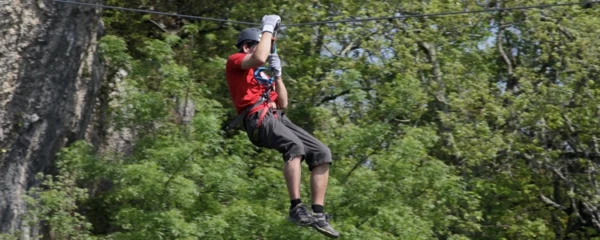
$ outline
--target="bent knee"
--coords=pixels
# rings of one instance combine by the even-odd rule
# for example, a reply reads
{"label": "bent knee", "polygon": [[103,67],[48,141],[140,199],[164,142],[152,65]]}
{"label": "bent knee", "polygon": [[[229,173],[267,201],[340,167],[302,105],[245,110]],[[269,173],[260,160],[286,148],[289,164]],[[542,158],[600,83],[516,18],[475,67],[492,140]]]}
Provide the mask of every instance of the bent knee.
{"label": "bent knee", "polygon": [[296,153],[300,153],[303,155],[304,155],[304,151],[305,147],[303,143],[300,141],[292,141],[287,145],[288,152]]}
{"label": "bent knee", "polygon": [[299,141],[291,141],[287,143],[280,150],[280,151],[283,155],[284,161],[288,161],[296,157],[301,157],[301,159],[303,159],[305,155],[305,148],[303,143]]}
{"label": "bent knee", "polygon": [[312,161],[308,162],[309,170],[312,171],[316,168],[320,168],[321,170],[325,170],[329,168],[329,167],[332,163],[332,159],[331,152],[328,148],[324,148],[319,150],[319,151],[314,153]]}
{"label": "bent knee", "polygon": [[332,162],[332,154],[330,149],[326,146],[322,145],[314,152],[314,159],[316,162],[323,163],[328,163]]}
{"label": "bent knee", "polygon": [[330,150],[327,146],[323,145],[322,145],[317,148],[312,150],[310,154],[307,157],[309,168],[310,171],[318,167],[324,167],[328,168],[332,163],[332,155]]}

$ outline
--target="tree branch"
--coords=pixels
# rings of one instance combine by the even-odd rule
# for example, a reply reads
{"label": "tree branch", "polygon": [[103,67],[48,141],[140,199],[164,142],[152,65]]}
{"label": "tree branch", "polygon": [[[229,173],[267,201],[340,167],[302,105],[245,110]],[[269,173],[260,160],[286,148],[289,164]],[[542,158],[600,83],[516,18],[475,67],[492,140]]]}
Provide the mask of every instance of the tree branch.
{"label": "tree branch", "polygon": [[591,216],[589,216],[591,223],[591,224],[597,231],[600,230],[600,222],[598,214],[598,208],[595,206],[587,202],[583,201],[582,204],[586,213],[587,214]]}
{"label": "tree branch", "polygon": [[540,19],[542,21],[548,22],[552,22],[556,24],[558,28],[559,32],[560,32],[571,41],[575,40],[575,38],[567,29],[560,25],[560,20],[561,22],[562,18],[558,19],[555,21],[549,17],[545,16],[543,12],[542,11],[542,15]]}
{"label": "tree branch", "polygon": [[437,58],[437,52],[434,45],[426,42],[420,41],[418,44],[425,52],[429,61],[432,65],[433,69],[433,76],[438,85],[438,88],[436,92],[436,98],[442,105],[441,107],[444,112],[447,113],[449,112],[447,99],[445,91],[445,84],[442,79],[442,75],[441,68],[439,62]]}
{"label": "tree branch", "polygon": [[[318,106],[319,106],[329,101],[334,100],[342,96],[346,95],[350,93],[352,89],[346,89],[339,93],[332,95],[327,96],[322,99],[315,105]],[[371,88],[356,88],[365,91],[370,91],[373,89]]]}
{"label": "tree branch", "polygon": [[563,211],[567,210],[567,207],[561,205],[553,201],[547,197],[542,193],[539,194],[540,198],[545,204]]}
{"label": "tree branch", "polygon": [[360,166],[365,163],[368,159],[370,157],[375,153],[370,153],[372,154],[367,155],[360,159],[360,161],[354,165],[352,169],[349,171],[341,182],[343,184],[345,184],[352,173],[354,171]]}
{"label": "tree branch", "polygon": [[[496,40],[497,47],[500,54],[502,58],[507,66],[508,75],[512,77],[513,73],[513,68],[512,64],[510,60],[506,54],[503,48],[502,44],[504,32],[504,27],[506,26],[500,25],[499,27]],[[501,19],[500,21],[500,24],[502,23]]]}
{"label": "tree branch", "polygon": [[331,95],[325,97],[317,104],[315,105],[319,106],[325,103],[326,102],[337,99],[337,98],[350,93],[350,89],[347,89],[337,94]]}
{"label": "tree branch", "polygon": [[169,31],[166,30],[164,26],[164,24],[160,24],[155,21],[151,19],[148,20],[164,32],[168,33]]}
{"label": "tree branch", "polygon": [[375,31],[367,35],[360,35],[364,37],[360,38],[357,38],[346,45],[343,49],[343,50],[337,55],[342,56],[346,54],[350,51],[360,48],[361,42],[367,40],[373,36],[374,35],[379,34],[379,31]]}
{"label": "tree branch", "polygon": [[551,170],[554,173],[562,180],[568,185],[571,185],[571,182],[555,167],[551,167],[550,171]]}

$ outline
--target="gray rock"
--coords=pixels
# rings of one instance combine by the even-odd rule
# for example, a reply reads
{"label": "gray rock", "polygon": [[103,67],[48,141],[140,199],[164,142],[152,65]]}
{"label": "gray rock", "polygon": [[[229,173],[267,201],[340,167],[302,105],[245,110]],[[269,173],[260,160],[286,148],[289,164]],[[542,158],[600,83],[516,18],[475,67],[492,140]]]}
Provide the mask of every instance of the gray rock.
{"label": "gray rock", "polygon": [[[34,177],[39,172],[47,172],[52,165],[56,152],[70,142],[86,138],[86,134],[94,118],[95,104],[104,73],[104,68],[96,52],[98,39],[102,33],[101,10],[55,2],[51,0],[25,0],[17,1],[0,1],[0,106],[0,185],[0,233],[8,233],[18,229],[25,232],[21,239],[28,239],[36,234],[37,229],[28,229],[21,220],[26,207],[22,197],[29,188],[38,184]],[[98,0],[86,0],[90,3],[102,2]]]}

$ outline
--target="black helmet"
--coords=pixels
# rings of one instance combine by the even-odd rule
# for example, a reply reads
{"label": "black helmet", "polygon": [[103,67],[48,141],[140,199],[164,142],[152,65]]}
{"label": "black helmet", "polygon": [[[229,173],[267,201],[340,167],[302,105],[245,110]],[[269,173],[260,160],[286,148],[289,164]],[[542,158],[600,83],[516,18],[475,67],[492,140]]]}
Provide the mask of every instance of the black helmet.
{"label": "black helmet", "polygon": [[261,35],[261,33],[259,29],[255,28],[249,28],[242,30],[239,35],[238,39],[236,43],[236,47],[241,48],[241,44],[245,41],[247,40],[256,41],[260,41]]}

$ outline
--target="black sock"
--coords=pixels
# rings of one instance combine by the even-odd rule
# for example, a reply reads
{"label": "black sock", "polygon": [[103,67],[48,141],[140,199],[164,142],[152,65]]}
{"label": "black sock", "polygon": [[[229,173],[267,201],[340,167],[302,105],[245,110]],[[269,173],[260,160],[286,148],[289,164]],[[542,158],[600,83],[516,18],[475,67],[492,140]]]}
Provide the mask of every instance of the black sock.
{"label": "black sock", "polygon": [[291,204],[290,209],[294,208],[295,207],[299,204],[301,203],[301,199],[299,197],[298,199],[294,199],[290,201]]}
{"label": "black sock", "polygon": [[324,206],[322,205],[312,205],[312,209],[314,213],[323,213],[324,211]]}

